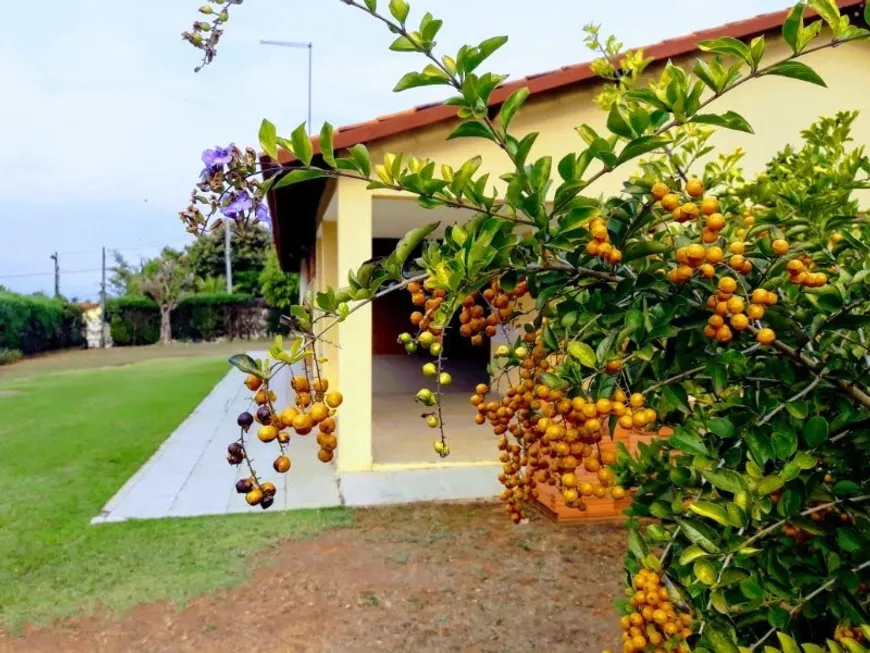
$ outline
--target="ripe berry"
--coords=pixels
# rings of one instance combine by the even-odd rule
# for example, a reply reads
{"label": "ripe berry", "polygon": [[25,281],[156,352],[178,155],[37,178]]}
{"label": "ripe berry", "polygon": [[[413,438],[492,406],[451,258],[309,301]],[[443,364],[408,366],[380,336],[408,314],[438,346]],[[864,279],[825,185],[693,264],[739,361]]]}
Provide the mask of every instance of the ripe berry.
{"label": "ripe berry", "polygon": [[245,384],[249,390],[253,391],[257,391],[264,381],[259,377],[255,375],[251,374],[246,377]]}
{"label": "ripe berry", "polygon": [[253,487],[253,482],[249,479],[241,479],[235,483],[235,488],[237,493],[242,494],[247,494]]}
{"label": "ripe berry", "polygon": [[782,239],[773,240],[772,247],[776,254],[781,256],[785,254],[789,251],[789,246],[788,242]]}
{"label": "ripe berry", "polygon": [[238,416],[237,420],[237,424],[246,431],[250,428],[254,421],[253,416],[248,412],[243,412]]}
{"label": "ripe berry", "polygon": [[265,510],[272,506],[274,502],[274,498],[271,496],[265,496],[260,502],[260,507]]}
{"label": "ripe berry", "polygon": [[282,455],[277,457],[273,463],[273,467],[277,473],[285,473],[290,469],[291,465],[291,460],[286,456]]}
{"label": "ripe berry", "polygon": [[703,194],[704,190],[704,185],[702,181],[697,178],[693,178],[688,181],[686,185],[686,193],[692,197],[699,197]]}
{"label": "ripe berry", "polygon": [[764,345],[770,345],[776,338],[775,332],[769,328],[764,328],[759,330],[756,337],[758,342]]}

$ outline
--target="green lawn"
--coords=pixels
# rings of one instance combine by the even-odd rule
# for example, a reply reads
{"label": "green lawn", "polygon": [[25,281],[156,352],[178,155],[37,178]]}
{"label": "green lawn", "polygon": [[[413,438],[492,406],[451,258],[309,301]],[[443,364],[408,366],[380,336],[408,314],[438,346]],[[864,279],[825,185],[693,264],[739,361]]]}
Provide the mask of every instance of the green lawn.
{"label": "green lawn", "polygon": [[321,530],[351,522],[350,512],[340,510],[285,513],[256,513],[215,517],[153,520],[91,526],[89,521],[228,370],[225,357],[148,361],[122,367],[58,372],[0,381],[0,627],[16,629],[26,622],[44,623],[56,618],[84,613],[111,606],[120,612],[139,603],[161,599],[180,600],[239,582],[247,576],[259,553],[283,538],[308,536]]}

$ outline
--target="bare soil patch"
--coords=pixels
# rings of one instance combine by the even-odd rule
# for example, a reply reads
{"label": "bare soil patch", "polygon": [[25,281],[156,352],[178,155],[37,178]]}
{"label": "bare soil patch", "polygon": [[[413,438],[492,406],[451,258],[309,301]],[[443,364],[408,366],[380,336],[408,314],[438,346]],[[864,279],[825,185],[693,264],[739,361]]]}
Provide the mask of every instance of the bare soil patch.
{"label": "bare soil patch", "polygon": [[416,653],[455,651],[481,652],[533,651],[594,653],[619,642],[618,620],[612,604],[620,591],[625,532],[617,525],[557,526],[534,514],[531,524],[514,527],[496,504],[402,507],[358,511],[354,526],[326,532],[310,540],[289,542],[269,551],[249,582],[241,586],[190,601],[185,607],[164,603],[144,605],[119,618],[109,615],[67,620],[42,629],[26,629],[21,637],[0,637],[0,652],[208,651],[214,653],[262,650],[303,652],[412,651]]}

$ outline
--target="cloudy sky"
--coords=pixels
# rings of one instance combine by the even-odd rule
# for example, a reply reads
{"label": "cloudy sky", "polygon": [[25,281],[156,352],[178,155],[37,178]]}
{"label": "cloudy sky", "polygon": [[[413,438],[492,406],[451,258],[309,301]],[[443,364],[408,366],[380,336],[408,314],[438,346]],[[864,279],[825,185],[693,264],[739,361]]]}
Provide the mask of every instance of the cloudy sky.
{"label": "cloudy sky", "polygon": [[[418,89],[395,95],[390,90],[397,79],[417,64],[414,55],[387,51],[390,35],[376,22],[337,0],[249,0],[234,10],[216,63],[195,75],[198,53],[178,36],[196,17],[200,0],[80,0],[7,3],[0,31],[0,284],[21,292],[52,291],[52,252],[59,251],[62,292],[69,297],[92,298],[98,294],[101,247],[117,249],[131,260],[156,254],[163,245],[181,246],[188,240],[175,214],[185,206],[192,183],[201,168],[199,158],[202,148],[227,143],[254,144],[260,119],[267,116],[286,133],[305,120],[307,97],[307,52],[259,45],[260,38],[314,42],[314,121],[343,125],[439,98],[439,89]],[[581,25],[595,21],[633,47],[782,8],[788,0],[620,0],[614,3],[589,0],[412,0],[412,18],[429,10],[445,21],[439,44],[442,51],[454,52],[459,45],[499,34],[510,34],[511,40],[492,60],[491,69],[520,76],[590,59],[582,41]]]}

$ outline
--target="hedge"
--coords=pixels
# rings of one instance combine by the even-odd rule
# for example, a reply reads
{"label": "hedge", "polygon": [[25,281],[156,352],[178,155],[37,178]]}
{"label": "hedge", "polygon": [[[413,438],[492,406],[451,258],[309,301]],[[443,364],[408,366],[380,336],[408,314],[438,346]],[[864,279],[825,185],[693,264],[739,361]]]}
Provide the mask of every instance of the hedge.
{"label": "hedge", "polygon": [[63,300],[37,296],[29,296],[3,291],[0,295],[0,349],[19,350],[25,355],[62,348],[81,347],[84,342],[84,327],[81,307],[68,303]]}
{"label": "hedge", "polygon": [[[183,298],[171,316],[173,340],[211,340],[222,337],[245,338],[259,335],[261,328],[262,304],[249,295],[239,294],[216,293],[192,295]],[[152,344],[158,342],[160,321],[158,305],[148,297],[124,297],[108,300],[107,305],[107,316],[114,345],[120,346]]]}

